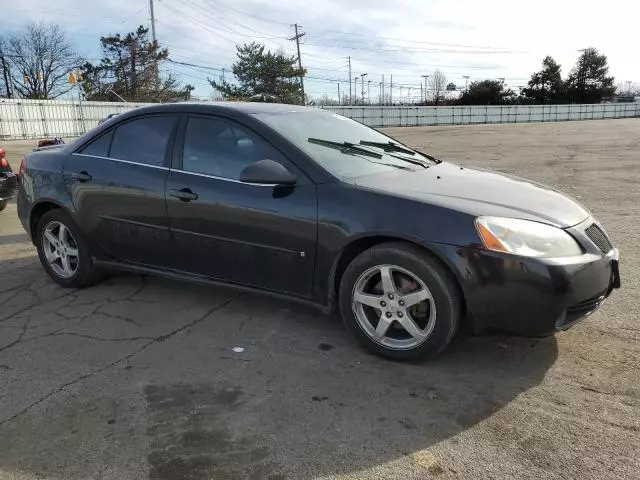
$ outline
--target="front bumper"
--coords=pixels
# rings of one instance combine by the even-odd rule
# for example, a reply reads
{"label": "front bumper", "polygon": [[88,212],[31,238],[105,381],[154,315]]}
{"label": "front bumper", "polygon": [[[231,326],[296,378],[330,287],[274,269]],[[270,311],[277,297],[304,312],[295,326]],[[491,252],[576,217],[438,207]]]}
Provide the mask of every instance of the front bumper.
{"label": "front bumper", "polygon": [[11,172],[0,172],[0,201],[12,199],[14,195],[16,190],[17,184],[17,177]]}
{"label": "front bumper", "polygon": [[554,259],[535,259],[497,253],[470,247],[449,249],[447,256],[455,265],[465,297],[467,314],[467,327],[477,333],[492,329],[496,329],[529,336],[542,336],[566,329],[593,313],[604,303],[613,290],[620,287],[619,252],[614,248],[604,252],[585,234],[586,227],[594,223],[592,219],[568,230],[582,246],[586,253],[579,256]]}

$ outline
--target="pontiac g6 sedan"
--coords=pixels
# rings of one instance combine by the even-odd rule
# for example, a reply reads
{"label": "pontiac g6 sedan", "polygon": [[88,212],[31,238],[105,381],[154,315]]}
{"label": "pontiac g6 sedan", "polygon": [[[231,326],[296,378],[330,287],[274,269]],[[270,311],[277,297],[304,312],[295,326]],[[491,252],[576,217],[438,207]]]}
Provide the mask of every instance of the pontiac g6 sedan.
{"label": "pontiac g6 sedan", "polygon": [[284,296],[317,305],[328,312],[338,310],[350,330],[365,347],[390,358],[406,359],[441,353],[460,329],[477,333],[493,328],[536,337],[565,329],[596,310],[619,283],[618,256],[602,226],[579,203],[549,188],[515,177],[457,166],[413,149],[355,121],[321,110],[277,104],[194,104],[185,103],[140,108],[114,117],[72,143],[31,153],[22,162],[19,173],[18,212],[23,225],[36,246],[45,271],[64,287],[84,287],[99,280],[105,270],[124,270],[240,287]]}

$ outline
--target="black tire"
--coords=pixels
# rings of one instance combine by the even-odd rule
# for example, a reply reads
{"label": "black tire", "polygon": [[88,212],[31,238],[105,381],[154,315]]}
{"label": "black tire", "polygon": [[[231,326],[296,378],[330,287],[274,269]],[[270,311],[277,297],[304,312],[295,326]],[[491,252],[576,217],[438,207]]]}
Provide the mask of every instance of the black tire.
{"label": "black tire", "polygon": [[0,212],[2,212],[6,207],[8,203],[8,200],[0,200]]}
{"label": "black tire", "polygon": [[[41,264],[45,270],[54,281],[66,288],[82,288],[90,286],[100,281],[104,278],[103,272],[94,265],[93,258],[83,233],[70,216],[63,209],[55,209],[47,212],[41,217],[36,227],[35,242]],[[51,221],[56,221],[61,223],[70,231],[77,246],[79,260],[77,270],[71,277],[65,278],[60,276],[54,272],[46,258],[43,248],[43,235],[46,227]]]}
{"label": "black tire", "polygon": [[[339,306],[343,321],[364,347],[379,355],[396,360],[413,360],[436,356],[446,348],[458,330],[460,322],[462,297],[452,273],[435,258],[417,246],[402,242],[389,242],[370,248],[354,259],[345,271],[340,281],[339,294]],[[410,349],[395,349],[377,342],[368,335],[358,322],[352,306],[352,295],[357,281],[364,272],[373,267],[385,264],[396,265],[413,273],[429,288],[435,304],[435,324],[432,331],[422,343]]]}

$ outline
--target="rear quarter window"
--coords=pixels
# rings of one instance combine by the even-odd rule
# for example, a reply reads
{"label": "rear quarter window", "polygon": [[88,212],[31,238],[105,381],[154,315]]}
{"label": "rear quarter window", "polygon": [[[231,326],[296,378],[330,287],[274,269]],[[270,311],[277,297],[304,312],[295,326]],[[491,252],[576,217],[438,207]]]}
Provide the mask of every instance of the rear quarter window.
{"label": "rear quarter window", "polygon": [[110,146],[113,133],[113,130],[109,130],[109,131],[102,134],[92,141],[78,152],[82,154],[103,157],[108,157],[109,151]]}

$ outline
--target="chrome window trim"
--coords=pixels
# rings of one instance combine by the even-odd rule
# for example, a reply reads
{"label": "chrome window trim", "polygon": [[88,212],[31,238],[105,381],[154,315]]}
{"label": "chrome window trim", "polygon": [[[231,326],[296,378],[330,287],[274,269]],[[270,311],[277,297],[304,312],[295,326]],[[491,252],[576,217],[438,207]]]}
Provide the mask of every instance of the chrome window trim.
{"label": "chrome window trim", "polygon": [[99,156],[80,153],[75,153],[75,152],[71,154],[74,155],[92,158],[97,158],[112,161],[128,164],[141,166],[146,167],[153,168],[165,171],[167,171],[170,169],[167,167],[161,166],[148,164],[120,159],[109,157]]}
{"label": "chrome window trim", "polygon": [[97,158],[112,161],[128,164],[158,169],[164,171],[170,171],[189,175],[193,175],[208,178],[246,185],[250,185],[264,187],[275,187],[279,185],[275,184],[260,184],[247,182],[243,182],[239,180],[200,173],[187,171],[180,169],[174,169],[166,167],[147,164],[125,160],[108,157],[93,155],[78,153],[71,154],[74,155],[92,158]]}
{"label": "chrome window trim", "polygon": [[279,186],[276,184],[262,184],[247,182],[240,181],[240,180],[223,177],[200,173],[187,171],[180,169],[173,169],[172,167],[171,172],[184,173],[182,174],[192,175],[219,180],[246,185],[249,185],[265,187],[274,187]]}

